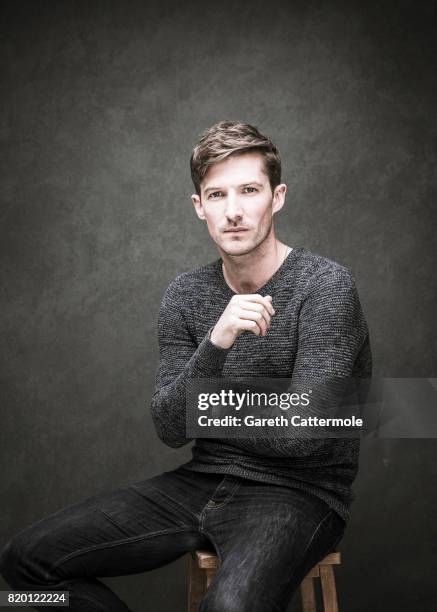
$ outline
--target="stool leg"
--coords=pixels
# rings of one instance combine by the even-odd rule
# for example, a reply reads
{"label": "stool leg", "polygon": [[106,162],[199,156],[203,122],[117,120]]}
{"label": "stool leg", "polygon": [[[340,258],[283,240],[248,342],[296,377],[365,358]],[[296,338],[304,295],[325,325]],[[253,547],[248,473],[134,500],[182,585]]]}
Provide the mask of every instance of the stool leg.
{"label": "stool leg", "polygon": [[334,571],[332,565],[322,565],[319,567],[321,583],[323,600],[325,612],[338,612],[338,605],[335,581]]}
{"label": "stool leg", "polygon": [[199,605],[205,591],[205,575],[204,571],[200,569],[192,553],[188,553],[188,612],[198,612]]}
{"label": "stool leg", "polygon": [[216,569],[206,569],[206,588],[208,589],[216,573]]}
{"label": "stool leg", "polygon": [[300,586],[301,597],[302,603],[302,612],[316,612],[316,604],[314,586],[313,578],[309,577],[305,577]]}

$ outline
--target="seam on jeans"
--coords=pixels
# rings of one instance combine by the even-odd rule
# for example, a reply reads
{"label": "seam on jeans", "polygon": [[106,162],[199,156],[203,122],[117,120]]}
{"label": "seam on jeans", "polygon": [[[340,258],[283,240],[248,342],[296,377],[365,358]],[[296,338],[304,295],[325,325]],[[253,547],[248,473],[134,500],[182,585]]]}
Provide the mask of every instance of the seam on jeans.
{"label": "seam on jeans", "polygon": [[[195,519],[198,520],[200,516],[196,514],[179,501],[167,493],[166,492],[164,493],[161,489],[157,488],[152,485],[148,485],[150,488],[162,495],[163,495],[171,500],[172,500],[172,502],[181,507],[187,512]],[[135,485],[136,484],[133,484],[129,486],[134,489],[138,495],[142,496],[143,497],[141,493]]]}
{"label": "seam on jeans", "polygon": [[[66,555],[52,565],[51,570],[52,571],[56,569],[65,562],[71,559],[86,553],[97,550],[113,548],[125,544],[139,541],[162,535],[171,534],[187,531],[186,527],[180,528],[167,529],[122,539],[112,542],[93,545],[73,552]],[[188,530],[193,531],[193,529],[190,525]]]}
{"label": "seam on jeans", "polygon": [[[202,517],[206,508],[211,501],[213,501],[212,499],[218,490],[222,487],[226,480],[231,478],[232,476],[226,474],[220,481],[206,503],[201,509],[199,514],[195,514],[195,518],[200,522],[199,526],[201,529],[201,525]],[[234,489],[232,489],[229,495],[232,496],[236,485],[240,483],[235,483]],[[219,504],[220,508],[223,502]],[[229,499],[231,498],[230,496]]]}
{"label": "seam on jeans", "polygon": [[[209,503],[214,500],[209,499],[203,510],[207,509],[212,510],[218,509],[223,507],[223,506],[228,504],[231,501],[235,494],[237,490],[241,485],[242,484],[238,482],[236,483],[235,483],[232,489],[224,500],[220,503],[214,502],[214,506],[207,508]],[[216,493],[214,492],[213,496]]]}
{"label": "seam on jeans", "polygon": [[210,511],[222,509],[226,505],[232,500],[237,490],[240,488],[241,484],[240,482],[236,482],[233,488],[229,494],[224,501],[219,504],[212,506],[208,506],[211,500],[206,503],[199,517],[199,530],[202,534],[205,531],[203,526],[205,518],[206,512],[207,510]]}
{"label": "seam on jeans", "polygon": [[327,514],[323,517],[317,526],[310,540],[307,545],[303,554],[303,556],[305,556],[315,537],[320,528],[327,518],[332,515],[333,511],[334,510],[330,509]]}
{"label": "seam on jeans", "polygon": [[[121,531],[126,535],[126,530],[119,524],[106,512],[102,509],[100,508],[98,509],[112,525]],[[129,537],[128,534],[127,537]]]}

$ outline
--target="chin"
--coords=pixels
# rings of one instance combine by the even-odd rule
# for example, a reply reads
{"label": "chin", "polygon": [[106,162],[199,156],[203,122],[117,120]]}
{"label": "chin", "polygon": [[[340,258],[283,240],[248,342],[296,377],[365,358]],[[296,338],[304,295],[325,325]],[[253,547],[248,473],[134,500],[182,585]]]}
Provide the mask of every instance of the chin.
{"label": "chin", "polygon": [[221,250],[228,255],[236,256],[243,255],[251,252],[255,248],[253,244],[248,244],[238,243],[232,244],[226,243],[228,244],[219,244]]}

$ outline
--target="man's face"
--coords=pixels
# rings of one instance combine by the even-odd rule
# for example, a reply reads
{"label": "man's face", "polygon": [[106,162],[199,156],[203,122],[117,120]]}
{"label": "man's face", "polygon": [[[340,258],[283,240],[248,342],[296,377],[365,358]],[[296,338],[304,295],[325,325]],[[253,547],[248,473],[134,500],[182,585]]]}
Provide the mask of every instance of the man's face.
{"label": "man's face", "polygon": [[230,255],[242,255],[250,252],[261,244],[269,235],[272,229],[272,217],[284,204],[286,189],[286,184],[277,185],[273,194],[266,171],[263,156],[257,152],[249,152],[230,157],[211,166],[201,184],[201,195],[192,195],[192,200],[199,218],[206,221],[210,236],[221,250]]}

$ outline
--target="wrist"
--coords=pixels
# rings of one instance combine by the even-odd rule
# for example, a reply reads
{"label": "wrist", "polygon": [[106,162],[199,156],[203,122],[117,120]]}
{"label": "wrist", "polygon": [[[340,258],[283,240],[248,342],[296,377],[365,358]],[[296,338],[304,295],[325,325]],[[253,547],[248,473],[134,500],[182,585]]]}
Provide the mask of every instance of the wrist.
{"label": "wrist", "polygon": [[231,345],[233,344],[224,346],[218,337],[217,333],[216,332],[215,327],[214,327],[209,330],[208,335],[210,342],[220,349],[229,349]]}

